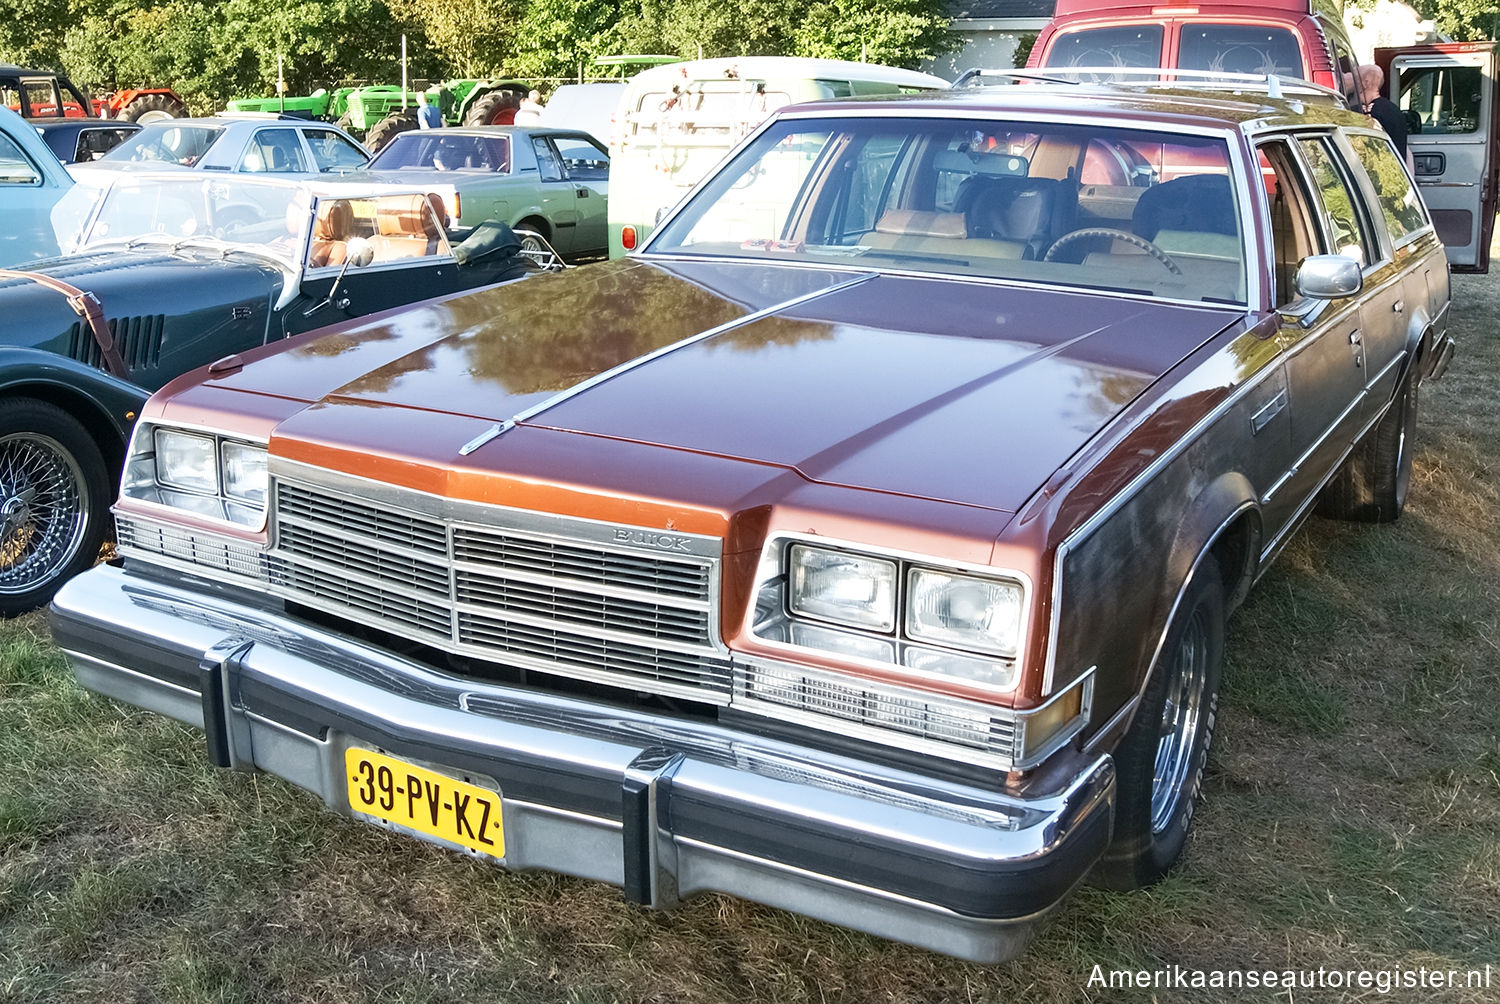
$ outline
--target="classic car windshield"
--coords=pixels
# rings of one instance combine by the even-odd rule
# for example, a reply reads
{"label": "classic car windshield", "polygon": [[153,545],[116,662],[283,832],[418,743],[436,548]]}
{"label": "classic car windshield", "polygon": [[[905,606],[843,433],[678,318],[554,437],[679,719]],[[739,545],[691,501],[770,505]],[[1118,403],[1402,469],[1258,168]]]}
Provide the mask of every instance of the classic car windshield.
{"label": "classic car windshield", "polygon": [[836,120],[789,119],[773,125],[710,179],[646,247],[647,252],[806,261],[1040,282],[1173,298],[1245,303],[1245,254],[1227,144],[1219,138],[1085,125],[942,119],[851,118]]}
{"label": "classic car windshield", "polygon": [[508,136],[500,135],[487,136],[449,135],[436,132],[409,132],[398,136],[367,165],[372,170],[385,170],[421,168],[443,171],[474,170],[493,172],[508,172],[510,168],[510,141]]}
{"label": "classic car windshield", "polygon": [[177,244],[217,242],[253,250],[275,257],[291,267],[301,254],[311,222],[311,196],[295,185],[248,181],[235,178],[209,178],[185,173],[182,179],[130,176],[116,178],[103,198],[80,243],[81,248],[122,241],[155,240]]}
{"label": "classic car windshield", "polygon": [[210,125],[169,125],[142,130],[121,143],[102,158],[114,161],[155,162],[191,167],[198,162],[224,131],[221,127]]}

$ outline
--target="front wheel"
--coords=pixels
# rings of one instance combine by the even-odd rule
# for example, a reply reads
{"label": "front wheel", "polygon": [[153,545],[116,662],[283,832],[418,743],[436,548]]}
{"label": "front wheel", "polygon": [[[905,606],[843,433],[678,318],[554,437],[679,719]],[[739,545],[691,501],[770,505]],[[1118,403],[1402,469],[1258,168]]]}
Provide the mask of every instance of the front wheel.
{"label": "front wheel", "polygon": [[1214,730],[1222,665],[1225,611],[1224,588],[1216,560],[1209,554],[1199,563],[1174,615],[1158,661],[1131,726],[1115,753],[1118,790],[1113,844],[1095,868],[1095,880],[1108,888],[1129,889],[1151,884],[1163,878],[1179,858],[1185,846]]}
{"label": "front wheel", "polygon": [[0,616],[11,617],[46,604],[67,579],[89,567],[97,558],[107,528],[108,474],[99,448],[78,420],[52,404],[28,399],[0,400],[0,524]]}

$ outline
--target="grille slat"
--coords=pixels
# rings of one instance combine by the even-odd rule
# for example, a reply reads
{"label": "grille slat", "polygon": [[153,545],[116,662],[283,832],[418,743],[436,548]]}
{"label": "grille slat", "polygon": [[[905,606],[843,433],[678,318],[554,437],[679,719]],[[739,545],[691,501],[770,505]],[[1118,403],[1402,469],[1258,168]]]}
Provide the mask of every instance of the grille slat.
{"label": "grille slat", "polygon": [[375,506],[322,487],[283,481],[277,483],[272,580],[289,597],[388,631],[394,625],[416,630],[442,648],[502,663],[657,692],[693,695],[717,703],[726,702],[732,683],[728,656],[713,638],[711,598],[713,560],[640,554],[559,534],[447,521],[392,505]]}

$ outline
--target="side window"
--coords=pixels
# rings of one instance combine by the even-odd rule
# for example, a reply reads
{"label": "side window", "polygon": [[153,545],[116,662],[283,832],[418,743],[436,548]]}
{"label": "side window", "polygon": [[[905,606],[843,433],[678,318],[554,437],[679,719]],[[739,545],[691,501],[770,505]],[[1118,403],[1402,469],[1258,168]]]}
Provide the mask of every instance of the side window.
{"label": "side window", "polygon": [[238,169],[243,172],[258,173],[303,173],[308,171],[296,131],[287,128],[257,130],[242,158]]}
{"label": "side window", "polygon": [[890,189],[892,174],[907,138],[898,134],[877,134],[866,141],[851,159],[853,163],[838,173],[847,180],[847,185],[836,194],[823,239],[827,244],[842,244],[874,230]]}
{"label": "side window", "polygon": [[1378,246],[1370,239],[1357,208],[1358,204],[1345,179],[1339,171],[1326,139],[1318,138],[1302,138],[1299,142],[1321,200],[1324,218],[1333,241],[1332,251],[1357,261],[1363,267],[1380,258]]}
{"label": "side window", "polygon": [[1479,131],[1485,83],[1479,66],[1457,67],[1411,67],[1401,69],[1399,106],[1406,117],[1409,134],[1470,134]]}
{"label": "side window", "polygon": [[119,144],[129,135],[129,131],[117,129],[85,129],[80,134],[74,158],[76,162],[88,162],[99,158]]}
{"label": "side window", "polygon": [[1403,244],[1408,236],[1426,226],[1428,222],[1426,211],[1411,184],[1405,169],[1387,138],[1363,134],[1348,137],[1375,192],[1380,211],[1385,221],[1393,246],[1398,247]]}
{"label": "side window", "polygon": [[539,137],[534,137],[532,141],[540,172],[540,179],[545,182],[561,181],[563,177],[561,166],[547,141]]}
{"label": "side window", "polygon": [[570,180],[608,180],[609,160],[607,153],[585,140],[574,138],[559,137],[552,140],[552,144],[561,160],[563,169]]}
{"label": "side window", "polygon": [[1273,246],[1274,305],[1280,308],[1297,300],[1294,279],[1298,266],[1303,259],[1320,251],[1315,222],[1309,208],[1310,198],[1292,152],[1284,141],[1274,141],[1260,147],[1261,174],[1267,190]]}
{"label": "side window", "polygon": [[62,116],[64,112],[60,100],[60,96],[54,84],[49,81],[23,82],[26,100],[29,110],[28,114],[33,117],[45,117]]}
{"label": "side window", "polygon": [[365,152],[335,131],[324,129],[307,129],[303,132],[320,172],[339,172],[357,169],[365,165],[369,158]]}
{"label": "side window", "polygon": [[37,186],[41,184],[43,178],[19,146],[7,136],[0,132],[0,187]]}

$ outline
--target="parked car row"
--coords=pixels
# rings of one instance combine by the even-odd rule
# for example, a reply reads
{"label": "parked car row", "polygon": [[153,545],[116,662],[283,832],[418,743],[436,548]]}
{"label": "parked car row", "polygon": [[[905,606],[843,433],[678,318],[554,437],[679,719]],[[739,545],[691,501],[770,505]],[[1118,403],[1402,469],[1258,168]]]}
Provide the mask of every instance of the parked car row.
{"label": "parked car row", "polygon": [[[1158,881],[1183,854],[1214,730],[1227,619],[1310,513],[1386,522],[1407,502],[1422,386],[1449,365],[1449,274],[1433,220],[1386,135],[1324,87],[1260,81],[1049,83],[766,108],[733,151],[672,207],[644,212],[631,256],[352,318],[292,340],[277,337],[344,309],[331,281],[370,245],[442,247],[426,197],[389,216],[306,186],[231,198],[253,179],[177,174],[172,183],[224,202],[171,208],[140,196],[96,215],[90,233],[142,258],[101,301],[130,303],[124,365],[155,357],[165,274],[182,269],[220,289],[181,300],[183,333],[244,322],[234,354],[168,383],[107,421],[122,478],[115,508],[119,560],[72,577],[52,604],[53,633],[86,688],[200,727],[214,764],[281,775],[351,817],[514,869],[541,868],[618,884],[630,900],[661,909],[702,891],[724,892],[976,961],[1012,958],[1085,876],[1121,889]],[[102,512],[100,460],[77,461],[65,423],[0,441],[27,463],[2,464],[9,567],[78,551],[87,519],[58,520],[70,493]],[[398,139],[390,182],[455,175],[439,199],[455,218],[482,196],[465,181],[556,156],[560,190],[596,163],[597,145],[564,148],[555,134],[456,132]],[[66,300],[32,282],[0,291],[52,343],[39,366],[88,368],[102,351]],[[107,260],[88,255],[38,272],[71,282]],[[712,93],[677,83],[653,94],[692,106]],[[282,217],[308,228],[277,251]]]}

